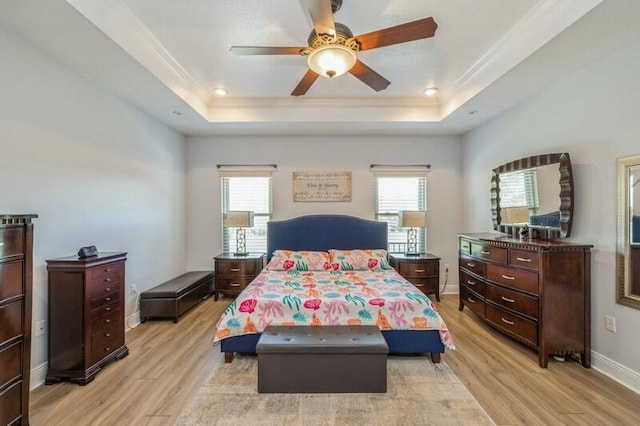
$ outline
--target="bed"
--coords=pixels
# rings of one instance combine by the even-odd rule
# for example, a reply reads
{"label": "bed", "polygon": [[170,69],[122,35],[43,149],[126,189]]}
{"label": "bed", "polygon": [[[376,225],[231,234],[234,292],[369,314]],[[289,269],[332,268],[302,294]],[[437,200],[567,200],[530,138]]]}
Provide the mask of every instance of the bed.
{"label": "bed", "polygon": [[[454,349],[453,341],[446,326],[429,298],[390,267],[386,261],[387,224],[344,215],[309,215],[282,221],[272,221],[267,224],[268,236],[267,246],[268,264],[261,272],[228,307],[218,321],[214,341],[225,355],[225,362],[231,362],[235,353],[254,353],[262,331],[269,325],[378,325],[389,346],[390,354],[429,353],[433,362],[438,363],[445,348]],[[371,258],[364,258],[365,267],[361,268],[363,251]],[[282,260],[282,256],[298,256],[293,260]],[[311,257],[300,260],[300,254]]]}

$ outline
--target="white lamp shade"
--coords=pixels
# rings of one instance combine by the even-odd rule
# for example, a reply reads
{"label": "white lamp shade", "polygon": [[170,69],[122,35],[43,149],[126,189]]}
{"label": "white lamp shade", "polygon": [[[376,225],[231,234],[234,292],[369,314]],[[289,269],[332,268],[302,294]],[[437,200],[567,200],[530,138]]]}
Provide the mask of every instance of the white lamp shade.
{"label": "white lamp shade", "polygon": [[427,223],[427,211],[401,211],[401,227],[415,227],[417,228],[426,227]]}
{"label": "white lamp shade", "polygon": [[254,213],[251,211],[227,211],[224,216],[224,222],[225,226],[230,227],[242,228],[247,227],[253,227],[254,223]]}
{"label": "white lamp shade", "polygon": [[318,74],[325,77],[337,77],[349,71],[356,64],[356,55],[354,51],[340,44],[331,44],[315,49],[307,58],[309,68]]}

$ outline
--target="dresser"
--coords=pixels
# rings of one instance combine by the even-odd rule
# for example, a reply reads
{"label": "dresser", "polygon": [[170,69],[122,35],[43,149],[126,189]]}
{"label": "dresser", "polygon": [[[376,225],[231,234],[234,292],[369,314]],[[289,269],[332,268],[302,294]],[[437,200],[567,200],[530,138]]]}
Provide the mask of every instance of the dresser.
{"label": "dresser", "polygon": [[406,279],[427,295],[431,294],[435,295],[437,301],[440,301],[439,283],[440,281],[439,266],[440,258],[432,254],[409,255],[397,253],[390,253],[389,258],[390,264]]}
{"label": "dresser", "polygon": [[230,295],[235,297],[258,275],[264,266],[264,253],[248,253],[247,255],[237,256],[231,253],[223,253],[214,257],[215,269],[215,293],[214,300],[217,300],[220,294]]}
{"label": "dresser", "polygon": [[558,240],[521,240],[499,233],[459,234],[459,278],[460,288],[459,311],[463,310],[465,306],[481,319],[499,331],[537,350],[539,367],[546,368],[549,355],[562,355],[579,354],[583,367],[590,368],[590,297],[591,245],[568,243]]}
{"label": "dresser", "polygon": [[127,253],[115,252],[102,252],[95,256],[82,259],[74,256],[47,260],[48,280],[48,355],[48,369],[45,384],[54,384],[66,379],[84,386],[93,380],[98,372],[108,363],[128,355],[128,349],[125,344],[124,333],[125,262]]}
{"label": "dresser", "polygon": [[32,299],[33,251],[33,220],[37,215],[0,215],[0,426],[11,424],[29,425],[29,397]]}

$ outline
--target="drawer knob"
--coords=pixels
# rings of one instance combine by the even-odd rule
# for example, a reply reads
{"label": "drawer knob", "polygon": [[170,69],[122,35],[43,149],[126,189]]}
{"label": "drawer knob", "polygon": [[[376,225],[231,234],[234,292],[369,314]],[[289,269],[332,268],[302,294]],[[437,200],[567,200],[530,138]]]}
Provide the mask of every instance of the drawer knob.
{"label": "drawer knob", "polygon": [[111,311],[111,309],[112,308],[109,307],[105,308],[105,311]]}
{"label": "drawer knob", "polygon": [[531,262],[532,260],[530,258],[516,257],[517,260],[523,262]]}
{"label": "drawer knob", "polygon": [[514,303],[516,301],[513,299],[507,298],[503,296],[501,296],[501,298],[502,300],[510,303]]}
{"label": "drawer knob", "polygon": [[488,251],[483,250],[482,249],[481,254],[485,255],[489,255],[491,253]]}
{"label": "drawer knob", "polygon": [[108,282],[112,281],[111,280],[110,278],[107,278],[103,281]]}
{"label": "drawer knob", "polygon": [[109,323],[112,321],[110,319],[106,319],[105,322],[105,323]]}
{"label": "drawer knob", "polygon": [[106,287],[104,290],[106,292],[108,292],[112,289],[110,287]]}
{"label": "drawer knob", "polygon": [[501,320],[505,323],[509,325],[514,325],[514,322],[508,320],[502,317],[501,316]]}
{"label": "drawer knob", "polygon": [[507,275],[504,275],[503,273],[502,278],[510,280],[515,280],[515,277]]}
{"label": "drawer knob", "polygon": [[105,347],[104,350],[105,352],[109,352],[111,350],[110,347]]}
{"label": "drawer knob", "polygon": [[475,263],[469,262],[467,264],[468,267],[474,268],[476,266]]}
{"label": "drawer knob", "polygon": [[105,300],[107,301],[111,301],[111,297],[106,297]]}
{"label": "drawer knob", "polygon": [[239,272],[240,270],[240,268],[230,268],[230,271],[233,272]]}
{"label": "drawer knob", "polygon": [[423,269],[416,269],[415,272],[418,273],[422,273],[426,271]]}
{"label": "drawer knob", "polygon": [[471,280],[468,280],[467,283],[472,286],[475,286],[476,282]]}
{"label": "drawer knob", "polygon": [[105,337],[110,337],[111,336],[110,333],[105,333]]}
{"label": "drawer knob", "polygon": [[232,282],[234,283],[230,283],[230,286],[233,287],[238,287],[242,284],[238,283]]}
{"label": "drawer knob", "polygon": [[414,284],[415,287],[424,287],[424,284]]}
{"label": "drawer knob", "polygon": [[103,271],[107,272],[111,272],[111,269],[109,268],[107,268]]}
{"label": "drawer knob", "polygon": [[468,297],[468,301],[471,303],[475,303],[475,299],[474,301],[471,297]]}

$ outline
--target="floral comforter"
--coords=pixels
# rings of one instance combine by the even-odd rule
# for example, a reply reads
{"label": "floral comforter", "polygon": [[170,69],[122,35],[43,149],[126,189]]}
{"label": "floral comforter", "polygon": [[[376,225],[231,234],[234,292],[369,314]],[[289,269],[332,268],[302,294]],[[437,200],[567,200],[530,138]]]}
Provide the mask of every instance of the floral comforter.
{"label": "floral comforter", "polygon": [[431,300],[394,270],[362,271],[277,271],[263,270],[256,278],[229,306],[218,321],[214,342],[230,337],[261,332],[270,325],[376,325],[382,330],[439,330],[441,340],[446,349],[454,349],[454,343],[446,325]]}

